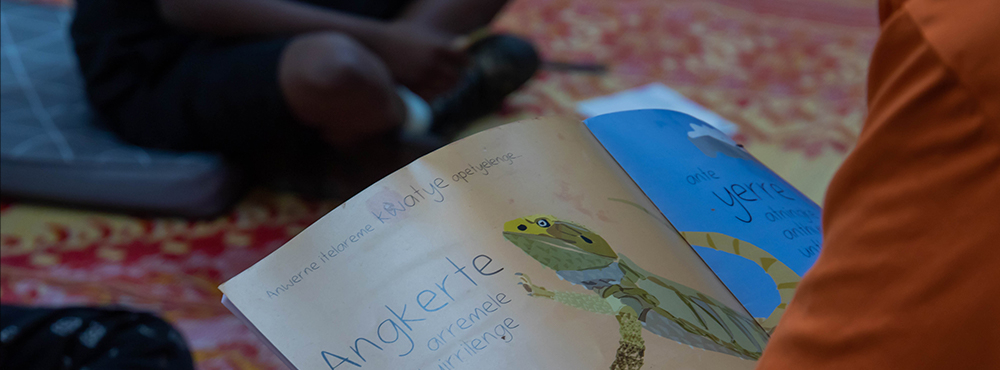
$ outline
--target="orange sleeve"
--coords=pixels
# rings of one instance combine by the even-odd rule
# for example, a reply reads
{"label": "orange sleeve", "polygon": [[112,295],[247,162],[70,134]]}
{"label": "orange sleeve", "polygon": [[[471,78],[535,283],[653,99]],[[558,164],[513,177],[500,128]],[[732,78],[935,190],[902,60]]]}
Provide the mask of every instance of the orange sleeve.
{"label": "orange sleeve", "polygon": [[833,179],[824,205],[823,222],[825,238],[819,260],[803,280],[758,365],[760,369],[1000,369],[1000,118],[1000,2],[994,0],[938,1],[883,1],[879,11],[884,25],[869,68],[869,113],[857,145]]}

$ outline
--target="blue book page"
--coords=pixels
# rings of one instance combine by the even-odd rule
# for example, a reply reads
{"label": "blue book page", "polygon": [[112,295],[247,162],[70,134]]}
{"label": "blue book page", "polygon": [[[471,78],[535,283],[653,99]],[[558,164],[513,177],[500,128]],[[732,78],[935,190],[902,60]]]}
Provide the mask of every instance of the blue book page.
{"label": "blue book page", "polygon": [[667,110],[636,110],[602,115],[584,121],[589,129],[621,166],[739,300],[767,329],[773,328],[794,292],[799,279],[814,263],[821,249],[820,207],[754,158],[723,133],[689,115]]}

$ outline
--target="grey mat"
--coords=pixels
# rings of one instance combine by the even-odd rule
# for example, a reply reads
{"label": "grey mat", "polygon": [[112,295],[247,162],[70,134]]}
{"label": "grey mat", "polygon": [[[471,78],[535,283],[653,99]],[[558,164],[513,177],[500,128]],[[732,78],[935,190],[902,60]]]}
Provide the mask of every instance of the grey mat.
{"label": "grey mat", "polygon": [[205,216],[221,211],[231,200],[234,186],[233,173],[220,156],[203,153],[181,153],[140,148],[123,142],[101,128],[87,104],[68,33],[68,28],[72,15],[68,9],[0,2],[0,47],[3,51],[0,66],[0,190],[6,195],[101,207],[193,216]]}

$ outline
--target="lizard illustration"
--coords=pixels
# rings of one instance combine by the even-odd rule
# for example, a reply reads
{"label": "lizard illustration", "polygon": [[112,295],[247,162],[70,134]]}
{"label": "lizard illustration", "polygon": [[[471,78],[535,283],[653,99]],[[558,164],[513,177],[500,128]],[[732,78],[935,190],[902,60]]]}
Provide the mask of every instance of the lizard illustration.
{"label": "lizard illustration", "polygon": [[759,358],[768,338],[767,333],[748,315],[741,313],[694,289],[655,275],[641,268],[625,256],[616,253],[601,236],[580,225],[545,215],[534,215],[505,222],[503,236],[541,264],[556,271],[559,277],[574,284],[581,285],[593,293],[552,291],[533,284],[528,276],[519,273],[520,283],[531,296],[551,299],[569,306],[600,314],[614,315],[619,323],[620,340],[615,359],[610,368],[614,370],[636,370],[642,367],[645,348],[642,332],[643,328],[655,334],[690,346],[749,359]]}

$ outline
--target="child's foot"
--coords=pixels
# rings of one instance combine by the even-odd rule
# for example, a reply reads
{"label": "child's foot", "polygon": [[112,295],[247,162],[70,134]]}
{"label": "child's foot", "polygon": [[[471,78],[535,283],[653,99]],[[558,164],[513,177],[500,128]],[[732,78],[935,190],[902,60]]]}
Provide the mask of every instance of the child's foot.
{"label": "child's foot", "polygon": [[469,47],[471,65],[454,89],[431,102],[433,117],[431,132],[437,136],[449,139],[471,122],[499,109],[505,97],[520,87],[532,77],[540,65],[540,59],[534,47],[527,41],[511,35],[497,34],[483,38]]}

